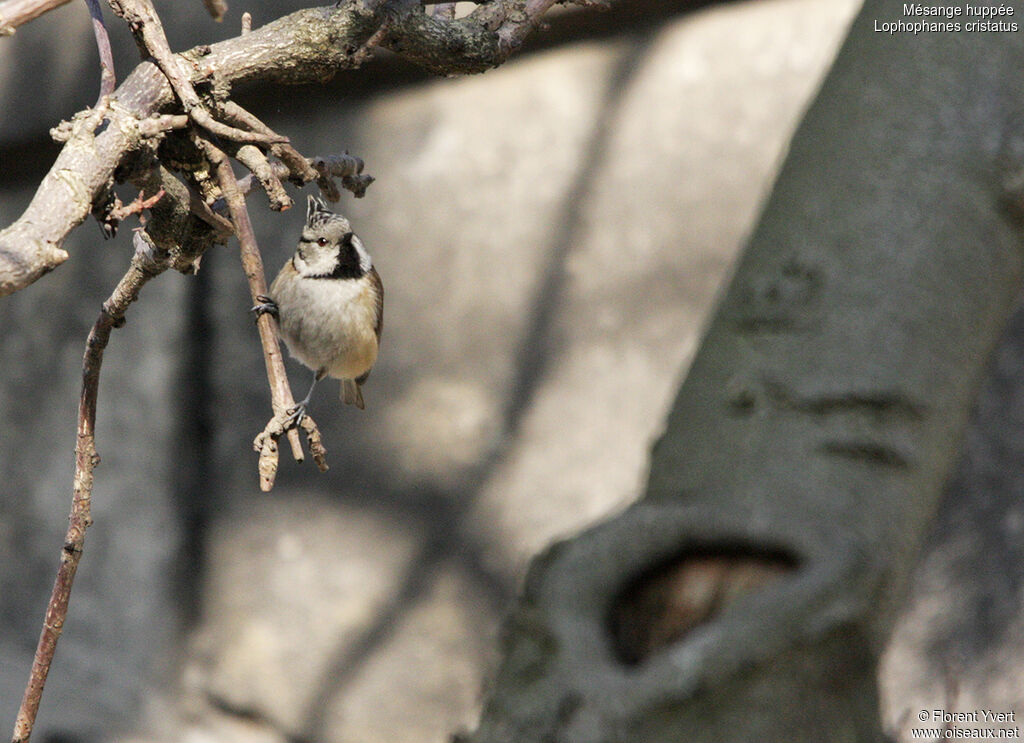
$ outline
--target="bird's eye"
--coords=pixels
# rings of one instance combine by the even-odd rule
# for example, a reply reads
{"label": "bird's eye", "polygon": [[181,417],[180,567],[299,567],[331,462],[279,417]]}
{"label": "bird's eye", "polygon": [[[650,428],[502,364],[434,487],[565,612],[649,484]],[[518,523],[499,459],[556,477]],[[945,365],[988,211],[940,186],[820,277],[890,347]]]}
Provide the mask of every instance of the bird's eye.
{"label": "bird's eye", "polygon": [[319,237],[316,241],[318,245],[322,247],[327,245],[328,243],[328,239],[324,237]]}

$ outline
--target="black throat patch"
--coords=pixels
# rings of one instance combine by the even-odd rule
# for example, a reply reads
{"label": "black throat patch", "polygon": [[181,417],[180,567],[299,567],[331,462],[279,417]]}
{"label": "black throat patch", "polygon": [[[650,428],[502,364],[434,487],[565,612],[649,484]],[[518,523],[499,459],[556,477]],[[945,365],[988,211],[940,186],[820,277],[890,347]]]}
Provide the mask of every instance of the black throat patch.
{"label": "black throat patch", "polygon": [[323,279],[357,279],[363,277],[366,273],[361,266],[360,257],[353,243],[353,232],[348,232],[342,237],[339,249],[338,259],[335,268],[328,273],[310,275],[306,278]]}

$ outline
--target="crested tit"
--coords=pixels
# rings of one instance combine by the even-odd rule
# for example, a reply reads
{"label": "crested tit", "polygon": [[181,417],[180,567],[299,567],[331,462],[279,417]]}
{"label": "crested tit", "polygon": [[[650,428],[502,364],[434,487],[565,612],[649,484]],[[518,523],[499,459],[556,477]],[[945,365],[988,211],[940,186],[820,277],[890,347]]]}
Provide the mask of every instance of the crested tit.
{"label": "crested tit", "polygon": [[305,399],[298,403],[292,414],[301,419],[316,383],[325,376],[341,379],[340,400],[364,409],[361,388],[377,358],[383,316],[383,286],[369,254],[344,217],[331,211],[321,199],[309,195],[306,222],[294,255],[283,267],[271,285],[269,297],[259,297],[260,303],[253,308],[257,313],[270,312],[278,318],[280,333],[292,356],[314,371],[313,383]]}

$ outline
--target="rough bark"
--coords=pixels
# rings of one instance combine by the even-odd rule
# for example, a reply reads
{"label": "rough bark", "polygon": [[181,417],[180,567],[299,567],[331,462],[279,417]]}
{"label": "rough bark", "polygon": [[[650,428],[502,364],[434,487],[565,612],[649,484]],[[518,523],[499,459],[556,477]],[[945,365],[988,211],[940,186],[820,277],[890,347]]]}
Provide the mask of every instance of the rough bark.
{"label": "rough bark", "polygon": [[1024,150],[1019,66],[1024,40],[1016,33],[882,34],[873,23],[903,18],[901,1],[868,0],[795,138],[775,188],[670,413],[665,433],[653,450],[649,482],[642,500],[617,518],[551,549],[535,562],[507,633],[502,667],[471,743],[667,743],[671,741],[882,741],[875,676],[877,658],[949,471],[989,352],[1014,302],[1021,273],[1020,175]]}

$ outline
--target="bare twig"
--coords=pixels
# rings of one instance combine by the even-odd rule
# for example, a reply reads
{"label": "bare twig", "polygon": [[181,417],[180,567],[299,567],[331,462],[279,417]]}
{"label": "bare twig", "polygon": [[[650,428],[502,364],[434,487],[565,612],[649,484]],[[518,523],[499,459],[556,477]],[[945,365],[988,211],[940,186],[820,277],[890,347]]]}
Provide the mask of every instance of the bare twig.
{"label": "bare twig", "polygon": [[366,189],[376,180],[371,176],[362,172],[364,165],[362,159],[346,154],[340,156],[332,155],[325,158],[317,157],[312,159],[311,163],[318,174],[317,183],[329,201],[335,202],[339,200],[340,196],[333,182],[333,178],[340,178],[344,188],[351,191],[356,198],[362,198],[365,194]]}
{"label": "bare twig", "polygon": [[243,143],[256,143],[267,145],[283,139],[240,130],[218,122],[203,106],[188,76],[182,70],[182,60],[174,55],[169,46],[160,20],[150,0],[109,0],[111,7],[117,15],[127,22],[140,46],[145,49],[165,75],[185,111],[195,123],[220,137]]}
{"label": "bare twig", "polygon": [[[185,115],[166,114],[162,115],[157,114],[147,118],[133,121],[131,124],[142,138],[152,138],[169,131],[182,129],[188,126],[190,122],[189,117]],[[75,132],[75,120],[70,121],[62,121],[50,129],[50,136],[54,141],[64,143],[70,141]],[[109,109],[109,101],[101,97],[97,108]]]}
{"label": "bare twig", "polygon": [[97,101],[97,107],[101,104],[104,98],[113,93],[116,83],[113,58],[110,42],[102,15],[99,0],[86,0],[91,18],[100,60],[101,72],[101,79],[100,92]]}
{"label": "bare twig", "polygon": [[142,192],[134,199],[127,204],[122,203],[118,197],[111,191],[109,199],[101,206],[94,209],[94,215],[102,228],[105,237],[113,237],[117,232],[120,223],[133,214],[141,214],[143,210],[152,208],[166,194],[162,189],[158,189],[157,194],[147,199]]}
{"label": "bare twig", "polygon": [[229,234],[234,234],[234,227],[232,223],[212,210],[209,206],[193,192],[190,196],[190,207],[193,214],[204,221],[211,226],[220,231],[225,231]]}
{"label": "bare twig", "polygon": [[[365,194],[366,189],[375,180],[372,176],[365,174],[355,174],[357,175],[345,176],[342,177],[342,184],[347,190],[351,191],[356,198],[362,198]],[[319,179],[317,183],[322,183]]]}
{"label": "bare twig", "polygon": [[[300,184],[308,182],[316,178],[316,173],[305,158],[285,140],[274,144],[270,148],[271,153],[288,166],[289,173],[286,177],[290,178]],[[284,140],[257,117],[236,103],[228,100],[221,107],[221,114],[228,121],[238,127],[262,134],[272,139]]]}
{"label": "bare twig", "polygon": [[372,34],[356,52],[353,56],[353,63],[357,66],[361,66],[371,54],[373,49],[380,45],[386,36],[392,24],[391,20],[386,18],[376,31]]}
{"label": "bare twig", "polygon": [[14,34],[18,26],[22,25],[70,1],[71,0],[9,0],[0,3],[0,36],[9,36]]}
{"label": "bare twig", "polygon": [[291,208],[293,202],[286,192],[280,179],[271,164],[260,150],[253,145],[242,145],[235,153],[236,159],[251,171],[252,175],[257,179],[268,197],[271,210],[280,211]]}
{"label": "bare twig", "polygon": [[94,437],[99,377],[104,353],[112,328],[123,326],[126,309],[136,300],[143,285],[168,267],[167,255],[156,248],[141,231],[135,235],[136,250],[128,270],[105,303],[88,337],[83,362],[83,384],[80,398],[72,506],[56,579],[47,608],[29,679],[17,717],[12,739],[13,743],[28,743],[34,725],[45,683],[66,618],[71,589],[84,546],[85,532],[91,524],[91,498],[94,469],[99,463]]}
{"label": "bare twig", "polygon": [[[268,422],[264,430],[254,439],[253,448],[259,453],[258,468],[262,490],[268,491],[272,488],[278,466],[278,440],[284,432],[295,433],[296,429],[287,427],[288,416],[275,415]],[[326,460],[326,451],[323,446],[320,433],[315,423],[307,413],[300,420],[299,425],[307,435],[307,442],[314,460],[321,472],[329,470]]]}
{"label": "bare twig", "polygon": [[307,413],[300,420],[299,426],[303,429],[307,436],[307,442],[315,462],[322,473],[329,469],[326,459],[326,450],[322,443],[321,435],[317,426]]}
{"label": "bare twig", "polygon": [[129,181],[141,191],[148,193],[163,191],[165,196],[150,209],[147,233],[158,247],[170,254],[172,268],[187,275],[196,273],[203,255],[214,244],[225,244],[234,233],[231,222],[217,214],[188,186],[162,165],[157,165],[152,168],[131,174]]}
{"label": "bare twig", "polygon": [[186,107],[189,115],[194,122],[217,136],[241,143],[252,143],[266,146],[287,140],[282,138],[276,139],[257,133],[244,131],[224,124],[216,120],[206,109],[197,105],[191,108]]}
{"label": "bare twig", "polygon": [[122,221],[132,214],[139,214],[143,211],[151,208],[164,196],[165,192],[161,189],[150,198],[145,198],[143,193],[127,204],[117,204],[111,214],[111,216],[119,221]]}
{"label": "bare twig", "polygon": [[[294,425],[288,426],[283,424],[295,404],[285,370],[275,323],[269,313],[262,313],[256,321],[263,350],[272,399],[273,419],[266,429],[260,447],[260,484],[263,491],[272,489],[276,471],[276,438],[286,432],[295,460],[301,462],[304,457],[298,432]],[[199,140],[201,146],[216,172],[218,181],[228,205],[240,245],[243,267],[248,281],[253,303],[259,303],[259,297],[266,295],[267,287],[262,261],[243,196],[238,188],[234,172],[226,155],[217,147],[205,140]]]}
{"label": "bare twig", "polygon": [[252,31],[252,17],[250,12],[246,11],[241,15],[241,25],[240,32],[241,36],[246,36]]}
{"label": "bare twig", "polygon": [[[297,168],[281,162],[269,162],[271,168],[278,179],[290,178],[297,181],[300,186],[315,179],[327,201],[336,202],[340,199],[340,193],[332,179],[340,178],[343,186],[357,198],[364,196],[366,188],[375,181],[374,177],[362,172],[364,165],[362,159],[348,154],[306,158],[296,153],[307,166],[300,179],[294,177]],[[238,187],[245,194],[250,192],[254,185],[255,176],[251,174],[239,179]]]}
{"label": "bare twig", "polygon": [[420,9],[420,0],[364,0],[365,4],[381,17],[381,21],[378,27],[374,32],[353,55],[353,61],[356,66],[361,66],[371,54],[373,49],[381,44],[392,27],[414,11]]}

